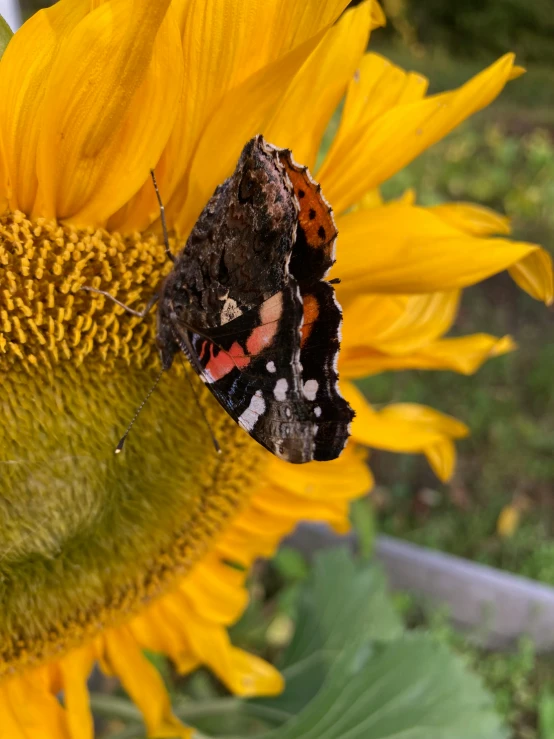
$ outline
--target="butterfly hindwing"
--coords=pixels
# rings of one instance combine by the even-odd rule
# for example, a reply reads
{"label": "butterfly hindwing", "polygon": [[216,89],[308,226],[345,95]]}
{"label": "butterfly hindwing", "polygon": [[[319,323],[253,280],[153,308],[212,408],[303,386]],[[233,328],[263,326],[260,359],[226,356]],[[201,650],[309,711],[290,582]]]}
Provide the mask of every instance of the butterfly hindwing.
{"label": "butterfly hindwing", "polygon": [[315,438],[314,459],[322,461],[336,458],[343,449],[350,432],[350,424],[354,415],[347,401],[341,396],[338,384],[338,358],[340,346],[340,329],[342,318],[342,312],[336,300],[333,285],[322,280],[301,291],[303,302],[304,319],[302,329],[300,360],[302,367],[303,392],[307,399],[313,402],[314,414],[318,422],[318,431]]}
{"label": "butterfly hindwing", "polygon": [[[302,302],[299,290],[295,283],[290,283],[287,287],[263,303],[259,310],[248,312],[226,325],[200,335],[181,326],[176,327],[183,339],[193,366],[219,402],[238,424],[270,451],[287,461],[302,462],[312,458],[313,448],[313,424],[309,422],[310,409],[306,408],[302,393],[300,363],[300,327],[302,319]],[[281,349],[287,345],[286,355]]]}

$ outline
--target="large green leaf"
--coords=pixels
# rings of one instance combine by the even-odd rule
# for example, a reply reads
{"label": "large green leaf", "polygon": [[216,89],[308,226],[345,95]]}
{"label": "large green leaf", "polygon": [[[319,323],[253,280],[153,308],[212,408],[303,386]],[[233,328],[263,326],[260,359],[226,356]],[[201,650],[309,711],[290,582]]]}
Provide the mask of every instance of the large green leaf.
{"label": "large green leaf", "polygon": [[299,715],[277,730],[262,735],[264,739],[500,739],[507,736],[492,706],[492,701],[479,680],[466,669],[462,661],[427,635],[413,635],[382,643],[353,645],[338,657],[319,693]]}
{"label": "large green leaf", "polygon": [[279,728],[262,735],[266,739],[447,739],[501,739],[505,734],[493,709],[492,701],[479,679],[468,671],[460,659],[428,635],[405,635],[399,618],[386,592],[383,576],[377,566],[366,563],[357,564],[346,550],[332,550],[317,556],[312,575],[302,594],[298,611],[294,638],[285,653],[281,667],[287,682],[285,691],[278,699],[250,702],[294,716]]}

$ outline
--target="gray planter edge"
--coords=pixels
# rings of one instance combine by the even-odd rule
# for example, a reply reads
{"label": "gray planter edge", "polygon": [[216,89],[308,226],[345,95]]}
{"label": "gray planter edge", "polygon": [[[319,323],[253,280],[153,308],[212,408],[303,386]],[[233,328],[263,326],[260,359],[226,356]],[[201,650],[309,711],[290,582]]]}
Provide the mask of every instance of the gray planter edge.
{"label": "gray planter edge", "polygon": [[[554,588],[538,582],[465,559],[384,535],[378,535],[375,542],[375,556],[384,568],[391,590],[407,592],[430,603],[446,607],[452,621],[457,628],[470,633],[472,638],[484,646],[492,648],[510,648],[523,636],[531,637],[538,651],[554,650]],[[288,542],[309,556],[317,549],[340,545],[355,547],[355,537],[351,535],[343,537],[336,536],[326,525],[302,524]]]}

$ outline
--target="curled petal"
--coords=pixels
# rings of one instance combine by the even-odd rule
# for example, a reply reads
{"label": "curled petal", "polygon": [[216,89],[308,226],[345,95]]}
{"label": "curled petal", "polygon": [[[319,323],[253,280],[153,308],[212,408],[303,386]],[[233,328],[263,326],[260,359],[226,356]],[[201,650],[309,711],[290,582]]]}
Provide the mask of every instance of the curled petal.
{"label": "curled petal", "polygon": [[[497,234],[508,234],[510,230],[510,222],[508,218],[500,215],[487,208],[469,203],[453,203],[431,207],[429,210],[457,228],[471,235],[478,236]],[[509,268],[509,273],[517,284],[534,298],[550,305],[554,299],[554,275],[551,255],[542,248],[538,249]]]}
{"label": "curled petal", "polygon": [[360,391],[351,382],[342,382],[343,393],[357,413],[353,422],[352,433],[355,440],[368,446],[389,451],[426,454],[433,468],[441,479],[446,479],[451,475],[455,460],[453,447],[450,443],[452,439],[466,437],[469,432],[467,426],[459,421],[428,407],[415,404],[393,404],[377,412],[369,405]]}
{"label": "curled petal", "polygon": [[454,443],[448,437],[428,446],[423,451],[431,467],[439,479],[444,482],[448,481],[453,474],[456,460],[456,451]]}
{"label": "curled petal", "polygon": [[519,287],[524,290],[534,298],[542,301],[547,305],[551,305],[554,300],[554,274],[552,258],[546,250],[542,249],[538,249],[509,268],[509,273]]}

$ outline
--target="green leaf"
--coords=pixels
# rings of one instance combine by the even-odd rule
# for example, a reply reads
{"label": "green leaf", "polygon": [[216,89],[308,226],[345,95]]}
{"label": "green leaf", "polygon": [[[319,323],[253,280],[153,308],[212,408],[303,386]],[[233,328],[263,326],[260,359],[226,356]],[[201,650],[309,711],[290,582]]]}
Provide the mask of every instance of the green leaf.
{"label": "green leaf", "polygon": [[493,708],[492,701],[479,680],[466,669],[461,659],[427,635],[412,635],[379,644],[353,645],[337,659],[321,690],[300,715],[275,731],[263,735],[264,739],[469,739],[501,739],[507,736]]}
{"label": "green leaf", "polygon": [[402,634],[402,625],[385,590],[385,582],[381,570],[375,565],[357,564],[346,548],[337,548],[320,554],[315,559],[313,572],[308,585],[301,594],[296,630],[290,645],[285,654],[281,668],[287,668],[322,650],[330,656],[344,649],[349,639],[357,639],[361,634],[368,639],[387,640]]}
{"label": "green leaf", "polygon": [[284,656],[281,668],[286,679],[286,691],[276,699],[248,703],[273,708],[295,716],[279,727],[261,736],[266,739],[467,739],[500,739],[506,735],[494,710],[492,700],[479,679],[468,671],[461,659],[428,635],[404,635],[401,623],[386,592],[382,574],[376,566],[366,563],[356,564],[346,550],[332,550],[317,557],[312,575],[301,596],[295,635]]}
{"label": "green leaf", "polygon": [[353,641],[386,640],[399,636],[402,632],[401,622],[386,593],[383,575],[376,566],[365,564],[361,566],[355,563],[347,549],[334,549],[317,555],[308,585],[304,587],[300,596],[294,636],[279,666],[286,680],[286,689],[279,697],[258,701],[265,705],[292,714],[298,713],[318,692],[337,656]]}
{"label": "green leaf", "polygon": [[12,30],[2,16],[0,14],[0,59],[3,54],[9,42],[13,35]]}

